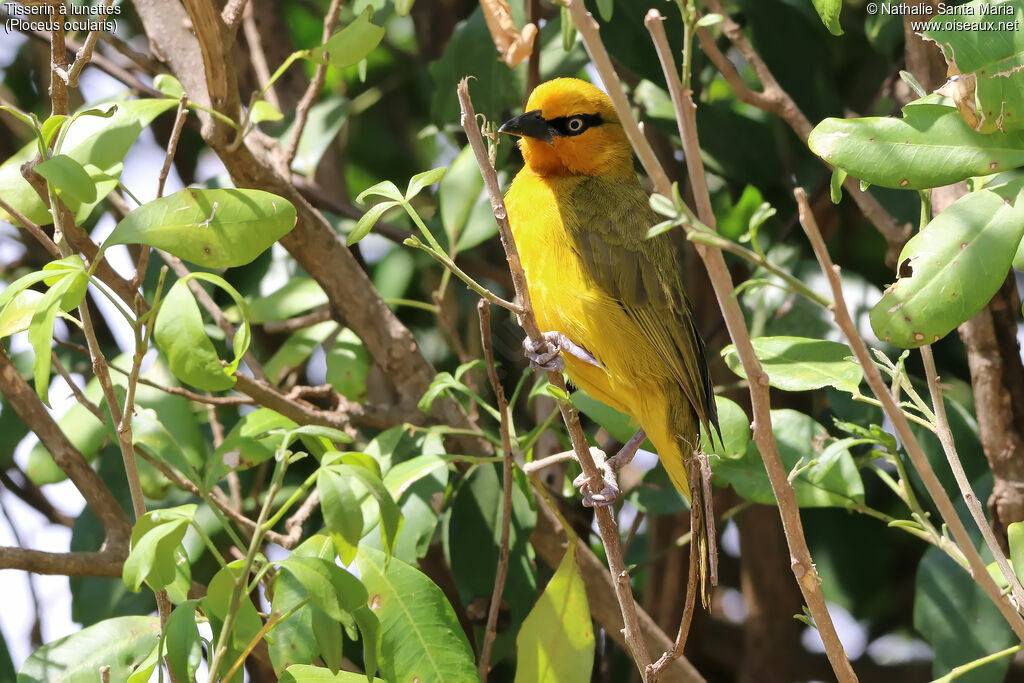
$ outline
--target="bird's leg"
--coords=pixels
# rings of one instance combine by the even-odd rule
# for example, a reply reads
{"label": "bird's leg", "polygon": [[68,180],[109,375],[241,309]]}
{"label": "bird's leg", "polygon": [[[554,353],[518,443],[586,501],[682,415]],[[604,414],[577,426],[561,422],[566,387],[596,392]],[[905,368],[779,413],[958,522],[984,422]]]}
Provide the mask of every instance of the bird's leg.
{"label": "bird's leg", "polygon": [[525,356],[530,360],[532,368],[539,370],[561,372],[564,368],[564,361],[561,357],[561,353],[567,353],[580,360],[596,367],[602,367],[593,355],[561,333],[556,331],[542,332],[541,340],[534,342],[527,337],[523,343]]}
{"label": "bird's leg", "polygon": [[648,436],[642,428],[611,458],[599,465],[599,469],[602,473],[604,486],[599,493],[592,493],[589,478],[584,474],[579,475],[573,482],[573,486],[580,488],[583,498],[583,505],[587,507],[610,505],[617,499],[620,493],[617,480],[617,472],[634,458],[640,446]]}

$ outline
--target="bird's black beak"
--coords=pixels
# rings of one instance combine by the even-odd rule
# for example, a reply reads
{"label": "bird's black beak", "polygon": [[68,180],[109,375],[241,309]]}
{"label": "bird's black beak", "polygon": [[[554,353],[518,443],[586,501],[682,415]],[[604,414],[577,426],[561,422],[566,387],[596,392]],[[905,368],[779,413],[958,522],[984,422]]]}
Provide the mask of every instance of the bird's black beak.
{"label": "bird's black beak", "polygon": [[521,136],[536,138],[550,144],[554,140],[548,123],[541,115],[540,109],[524,113],[507,121],[499,128],[499,132]]}

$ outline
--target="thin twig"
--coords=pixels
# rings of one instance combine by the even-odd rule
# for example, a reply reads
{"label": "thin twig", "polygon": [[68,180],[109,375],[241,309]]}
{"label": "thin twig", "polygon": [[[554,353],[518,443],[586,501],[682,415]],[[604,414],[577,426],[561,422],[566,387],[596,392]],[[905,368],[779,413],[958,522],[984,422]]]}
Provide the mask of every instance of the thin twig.
{"label": "thin twig", "polygon": [[106,421],[106,417],[99,407],[94,403],[86,398],[84,394],[71,377],[67,370],[60,361],[55,351],[51,351],[51,360],[60,375],[65,381],[77,401],[93,414],[101,423]]}
{"label": "thin twig", "polygon": [[0,208],[10,216],[13,220],[17,221],[18,226],[26,230],[56,259],[60,259],[62,256],[57,246],[53,241],[38,224],[30,220],[0,197]]}
{"label": "thin twig", "polygon": [[225,6],[221,15],[224,23],[232,34],[236,31],[244,12],[251,11],[251,6],[248,0],[230,0]]}
{"label": "thin twig", "polygon": [[586,49],[607,90],[626,135],[652,183],[657,193],[670,197],[671,185],[649,142],[640,130],[628,101],[625,96],[620,80],[613,66],[610,58],[600,38],[597,21],[586,10],[582,0],[568,0],[566,4]]}
{"label": "thin twig", "polygon": [[[327,63],[323,61],[317,65],[313,78],[296,107],[294,129],[285,152],[284,166],[290,168],[296,155],[300,139],[307,122],[309,111],[319,95],[326,79]],[[336,29],[341,8],[342,0],[332,0],[324,19],[322,42],[326,43],[331,37]]]}
{"label": "thin twig", "polygon": [[[458,95],[462,112],[462,125],[480,168],[489,197],[509,266],[517,299],[521,304],[520,323],[531,340],[539,340],[541,336],[533,311],[521,263],[508,221],[507,214],[495,171],[489,160],[486,147],[477,124],[476,114],[468,93],[468,79],[463,79],[458,86]],[[650,660],[646,645],[640,634],[635,600],[632,593],[629,575],[622,558],[617,525],[614,517],[607,507],[598,506],[594,510],[624,622],[624,636],[633,659],[644,678]],[[586,438],[575,411],[567,401],[559,401],[559,408],[573,444],[576,457],[595,491],[604,485],[602,476],[588,448]],[[548,372],[550,383],[563,392],[568,392],[561,372]]]}
{"label": "thin twig", "polygon": [[172,165],[182,130],[188,115],[188,110],[187,108],[188,100],[187,96],[183,94],[180,98],[175,120],[168,144],[165,156],[158,179],[157,198],[163,197],[164,187]]}
{"label": "thin twig", "polygon": [[486,683],[490,664],[491,649],[496,638],[497,620],[508,570],[513,478],[513,464],[517,455],[511,436],[509,406],[495,366],[490,321],[490,310],[488,301],[481,299],[477,306],[479,317],[481,338],[488,378],[496,398],[500,415],[500,430],[503,454],[503,487],[501,532],[497,570],[490,603],[478,668],[480,680]]}
{"label": "thin twig", "polygon": [[970,575],[982,588],[1000,611],[1019,639],[1024,640],[1024,619],[1002,595],[1000,589],[989,574],[966,529],[955,510],[951,501],[931,466],[909,424],[886,385],[849,313],[843,296],[839,268],[833,264],[802,187],[794,191],[799,207],[800,221],[809,239],[822,270],[828,279],[834,296],[833,314],[836,322],[846,337],[863,370],[870,387],[880,401],[896,432],[953,537],[968,561]]}
{"label": "thin twig", "polygon": [[[769,379],[755,354],[744,318],[736,299],[732,297],[733,283],[721,251],[702,244],[696,244],[695,248],[705,265],[728,329],[748,379],[753,415],[753,436],[763,461],[775,496],[792,560],[791,567],[821,637],[834,672],[840,681],[857,681],[856,677],[830,616],[820,588],[820,579],[807,545],[794,490],[780,456],[772,430],[770,411]],[[652,9],[644,20],[655,44],[672,96],[681,133],[688,174],[695,195],[699,219],[713,230],[716,224],[707,191],[696,126],[696,106],[692,98],[692,91],[682,91],[665,37],[661,14]]]}
{"label": "thin twig", "polygon": [[[762,85],[763,92],[754,92],[748,87],[732,62],[718,48],[715,40],[708,28],[697,28],[697,35],[702,49],[723,75],[740,101],[777,115],[784,120],[805,144],[813,127],[787,92],[778,84],[770,70],[744,34],[742,28],[730,19],[718,0],[705,0],[709,10],[724,17],[719,24],[725,34],[755,72]],[[887,261],[894,261],[900,250],[909,237],[911,228],[909,224],[900,224],[868,191],[862,191],[857,179],[850,177],[844,181],[844,187],[857,204],[863,214],[876,228],[888,244]]]}
{"label": "thin twig", "polygon": [[[77,87],[80,73],[91,60],[93,55],[93,51],[101,33],[100,29],[96,29],[89,32],[82,46],[78,51],[74,62],[66,75],[66,81],[69,86],[73,87]],[[114,0],[105,0],[101,13],[100,18],[103,24],[107,22],[110,16],[105,10],[113,4]]]}
{"label": "thin twig", "polygon": [[923,360],[928,385],[934,407],[936,431],[962,496],[996,563],[1008,584],[1014,601],[1019,609],[1024,608],[1024,589],[1009,563],[1005,554],[999,544],[965,472],[954,442],[947,416],[941,388],[930,344],[919,348]]}

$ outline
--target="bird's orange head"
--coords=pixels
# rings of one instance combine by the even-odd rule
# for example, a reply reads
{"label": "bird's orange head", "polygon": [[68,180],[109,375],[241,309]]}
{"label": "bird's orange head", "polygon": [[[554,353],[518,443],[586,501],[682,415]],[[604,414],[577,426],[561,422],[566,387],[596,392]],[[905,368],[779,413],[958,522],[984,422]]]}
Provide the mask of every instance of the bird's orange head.
{"label": "bird's orange head", "polygon": [[631,148],[609,97],[597,87],[587,82],[572,78],[559,78],[541,84],[534,89],[527,103],[525,113],[502,124],[500,131],[521,137],[520,145],[526,165],[539,175],[598,175],[622,173],[633,173]]}

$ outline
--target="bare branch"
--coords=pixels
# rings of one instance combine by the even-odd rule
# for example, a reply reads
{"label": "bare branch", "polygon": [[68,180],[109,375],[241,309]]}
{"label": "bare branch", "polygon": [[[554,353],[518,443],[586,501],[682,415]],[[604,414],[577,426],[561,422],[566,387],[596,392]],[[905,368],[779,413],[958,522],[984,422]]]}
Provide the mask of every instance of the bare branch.
{"label": "bare branch", "polygon": [[[778,507],[792,558],[791,567],[823,641],[829,660],[839,681],[853,681],[857,679],[833,624],[820,588],[820,579],[807,546],[794,490],[780,456],[772,430],[768,377],[755,354],[744,318],[737,301],[732,295],[733,283],[721,251],[699,243],[694,245],[705,265],[728,329],[749,382],[749,389],[753,413],[753,436],[765,466]],[[681,90],[661,23],[662,15],[652,8],[645,21],[654,41],[672,96],[681,133],[688,174],[697,200],[698,216],[704,224],[713,229],[716,223],[707,192],[696,126],[696,106],[692,99],[692,92]]]}
{"label": "bare branch", "polygon": [[486,681],[490,665],[490,654],[496,636],[497,620],[508,569],[513,480],[513,462],[518,459],[510,434],[510,415],[508,403],[495,366],[490,321],[490,309],[487,301],[480,300],[477,307],[479,316],[481,338],[487,370],[487,375],[496,398],[500,415],[500,429],[503,454],[503,487],[501,529],[498,564],[491,598],[478,667],[478,671],[481,681]]}
{"label": "bare branch", "polygon": [[[302,97],[296,109],[294,128],[292,136],[285,151],[285,165],[290,168],[296,155],[300,139],[307,122],[309,111],[319,95],[326,79],[327,63],[323,62],[317,65],[313,78]],[[322,42],[326,43],[336,29],[342,4],[341,0],[332,0],[324,20]]]}
{"label": "bare branch", "polygon": [[903,414],[886,385],[849,313],[843,295],[839,268],[832,262],[802,188],[796,188],[795,193],[799,207],[801,223],[811,243],[822,270],[828,279],[834,298],[833,312],[836,322],[846,337],[865,374],[870,387],[881,403],[896,432],[953,537],[968,561],[970,575],[982,588],[1000,611],[1018,638],[1024,639],[1024,619],[1004,597],[992,578],[946,493]]}

